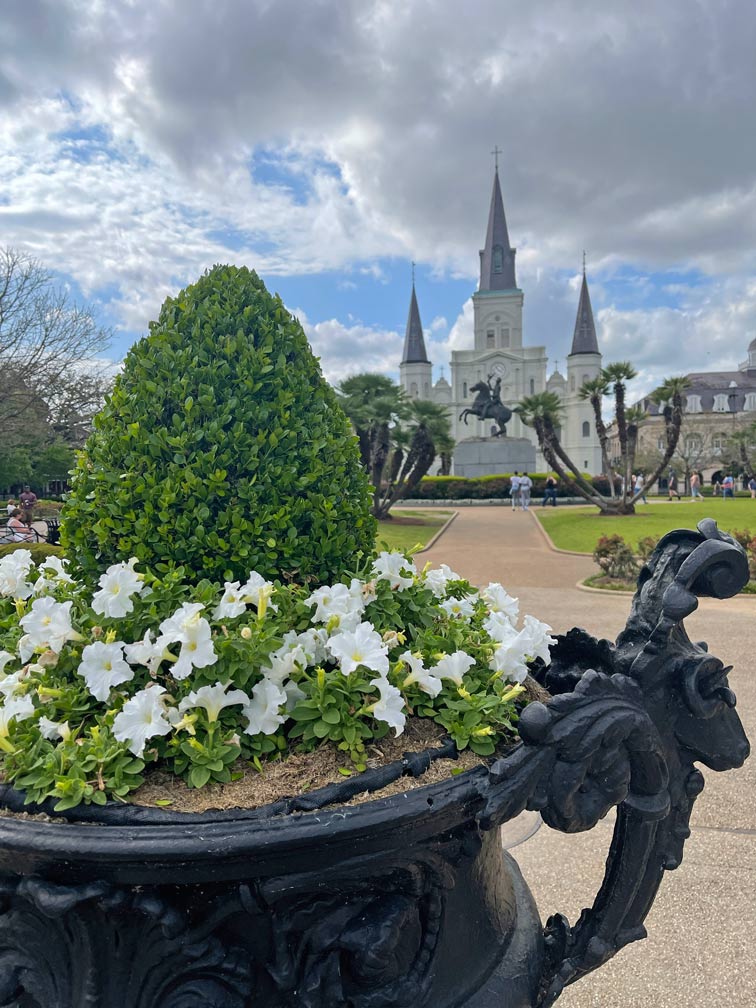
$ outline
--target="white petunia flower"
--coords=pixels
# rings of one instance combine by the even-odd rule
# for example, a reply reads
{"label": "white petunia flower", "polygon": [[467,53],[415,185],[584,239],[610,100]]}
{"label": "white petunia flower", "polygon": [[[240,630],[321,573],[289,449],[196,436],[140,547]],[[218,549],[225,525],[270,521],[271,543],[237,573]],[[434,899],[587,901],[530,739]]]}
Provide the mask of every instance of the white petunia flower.
{"label": "white petunia flower", "polygon": [[516,622],[519,612],[519,603],[518,599],[513,597],[508,594],[501,584],[497,583],[490,583],[487,587],[482,590],[480,594],[482,598],[491,612],[504,614],[513,624]]}
{"label": "white petunia flower", "polygon": [[85,647],[82,653],[82,660],[77,671],[83,677],[92,696],[103,703],[107,701],[112,687],[130,681],[134,674],[132,669],[123,658],[123,642],[106,643],[98,641]]}
{"label": "white petunia flower", "polygon": [[429,588],[437,598],[444,598],[447,593],[447,585],[450,580],[461,580],[460,574],[455,573],[447,564],[443,564],[438,568],[429,570],[424,573],[424,583],[425,587]]}
{"label": "white petunia flower", "polygon": [[4,739],[8,737],[10,721],[14,719],[18,722],[25,720],[32,716],[35,710],[32,700],[30,696],[24,696],[22,697],[13,697],[7,700],[0,708],[0,739]]}
{"label": "white petunia flower", "polygon": [[229,684],[222,684],[217,681],[214,686],[204,686],[195,691],[190,692],[179,704],[178,710],[182,713],[188,709],[199,707],[205,708],[210,722],[216,722],[222,710],[227,707],[239,704],[248,706],[251,702],[250,698],[243,690],[233,690],[227,692]]}
{"label": "white petunia flower", "polygon": [[245,612],[247,607],[247,603],[240,589],[240,581],[225,582],[224,587],[224,592],[218,604],[213,612],[213,618],[217,620],[222,619],[231,619],[237,617]]}
{"label": "white petunia flower", "polygon": [[475,664],[475,659],[465,652],[460,650],[446,655],[438,661],[436,665],[430,670],[432,674],[441,679],[449,679],[459,687],[462,683],[464,674]]}
{"label": "white petunia flower", "polygon": [[399,689],[393,685],[383,676],[370,681],[370,685],[376,687],[380,694],[380,698],[370,709],[374,717],[394,728],[396,737],[403,733],[406,721],[404,700]]}
{"label": "white petunia flower", "polygon": [[464,597],[461,599],[449,598],[439,603],[439,607],[445,611],[450,617],[468,620],[474,613],[474,605],[475,599],[471,597]]}
{"label": "white petunia flower", "polygon": [[6,666],[8,662],[16,660],[15,656],[10,652],[6,650],[0,650],[0,675],[5,674],[4,671]]}
{"label": "white petunia flower", "polygon": [[27,676],[26,669],[22,669],[9,674],[0,679],[0,693],[7,698],[14,696],[18,692],[22,685],[23,681]]}
{"label": "white petunia flower", "polygon": [[70,727],[67,722],[55,722],[43,716],[39,718],[38,725],[41,735],[46,739],[53,741],[57,739],[66,740],[70,737],[71,731]]}
{"label": "white petunia flower", "polygon": [[374,581],[370,581],[364,582],[354,577],[350,582],[349,591],[351,595],[362,603],[363,608],[373,601],[377,598]]}
{"label": "white petunia flower", "polygon": [[270,654],[267,659],[267,664],[262,667],[263,674],[279,685],[286,679],[290,678],[293,673],[300,669],[306,668],[308,664],[307,655],[303,647],[298,644],[294,646],[285,643],[280,648]]}
{"label": "white petunia flower", "polygon": [[295,708],[298,703],[306,697],[306,693],[292,680],[288,680],[280,685],[285,694],[286,698],[286,711],[290,712]]}
{"label": "white petunia flower", "polygon": [[517,631],[507,615],[502,612],[492,612],[483,622],[483,628],[493,640],[502,643],[507,641],[517,636]]}
{"label": "white petunia flower", "polygon": [[124,649],[126,660],[130,665],[141,665],[147,667],[150,672],[156,672],[164,657],[165,649],[152,640],[152,632],[147,629],[142,640],[131,644],[125,644]]}
{"label": "white petunia flower", "polygon": [[72,584],[73,580],[64,568],[68,561],[53,555],[46,558],[39,566],[40,576],[34,585],[34,594],[40,595],[53,590],[60,584]]}
{"label": "white petunia flower", "polygon": [[420,689],[433,698],[440,693],[443,685],[441,680],[424,666],[422,655],[414,655],[407,650],[400,656],[400,660],[406,663],[410,669],[410,673],[405,679],[403,685],[406,686],[416,683]]}
{"label": "white petunia flower", "polygon": [[42,597],[34,600],[30,612],[21,618],[20,625],[26,631],[25,654],[31,647],[31,654],[37,649],[49,649],[54,652],[59,653],[67,640],[80,639],[80,635],[74,631],[71,622],[71,612],[72,602],[59,603],[49,597]]}
{"label": "white petunia flower", "polygon": [[414,576],[408,576],[407,571],[412,575],[416,574],[416,568],[414,562],[408,559],[400,552],[384,552],[380,553],[373,563],[372,570],[376,580],[385,580],[389,582],[391,588],[400,590],[411,586],[414,582]]}
{"label": "white petunia flower", "polygon": [[267,679],[263,679],[253,688],[251,701],[242,711],[243,716],[247,719],[247,727],[243,730],[250,735],[264,734],[268,735],[273,734],[282,723],[286,720],[286,716],[279,713],[279,709],[287,703],[287,695],[279,686]]}
{"label": "white petunia flower", "polygon": [[305,604],[316,607],[315,612],[312,617],[313,622],[326,623],[334,616],[339,617],[347,616],[356,612],[361,614],[364,609],[364,605],[361,594],[353,594],[346,585],[338,584],[331,586],[325,586],[318,589],[305,600]]}
{"label": "white petunia flower", "polygon": [[130,751],[137,757],[141,757],[144,751],[146,740],[157,735],[166,735],[172,730],[171,725],[166,716],[165,700],[161,697],[166,691],[162,686],[151,684],[128,700],[113,721],[113,735],[118,741],[128,742]]}
{"label": "white petunia flower", "polygon": [[26,662],[31,658],[35,651],[35,646],[30,635],[25,633],[19,640],[18,645],[19,657],[22,662]]}
{"label": "white petunia flower", "polygon": [[371,623],[363,622],[353,631],[345,631],[332,636],[328,643],[329,652],[339,663],[343,674],[348,675],[361,666],[386,676],[389,668],[388,649]]}
{"label": "white petunia flower", "polygon": [[32,560],[30,550],[20,549],[13,551],[0,559],[0,596],[22,599],[28,599],[33,593],[34,588],[27,579],[34,565]]}
{"label": "white petunia flower", "polygon": [[256,607],[260,616],[264,615],[268,607],[274,612],[278,610],[278,605],[270,601],[271,596],[275,589],[275,585],[265,579],[257,571],[251,571],[247,581],[240,590],[243,598],[248,602]]}
{"label": "white petunia flower", "polygon": [[161,635],[154,646],[162,650],[173,643],[182,643],[178,659],[171,669],[171,673],[174,678],[180,680],[191,674],[192,669],[208,667],[218,660],[213,646],[210,625],[200,614],[204,607],[199,603],[186,603],[170,617],[161,623],[159,628]]}
{"label": "white petunia flower", "polygon": [[134,605],[132,596],[140,593],[145,589],[143,575],[134,571],[134,565],[139,561],[134,556],[126,563],[121,563],[110,566],[104,574],[99,579],[100,590],[92,597],[92,610],[99,615],[112,618],[120,618],[133,611]]}
{"label": "white petunia flower", "polygon": [[[329,635],[326,629],[322,627],[313,627],[296,635],[297,646],[302,648],[307,658],[307,665],[318,664],[325,660],[328,654],[327,647]],[[288,640],[286,635],[284,641]]]}
{"label": "white petunia flower", "polygon": [[556,644],[556,639],[550,635],[552,628],[547,624],[540,621],[532,615],[525,615],[524,624],[521,635],[525,652],[530,659],[541,658],[547,665],[550,661],[550,646]]}

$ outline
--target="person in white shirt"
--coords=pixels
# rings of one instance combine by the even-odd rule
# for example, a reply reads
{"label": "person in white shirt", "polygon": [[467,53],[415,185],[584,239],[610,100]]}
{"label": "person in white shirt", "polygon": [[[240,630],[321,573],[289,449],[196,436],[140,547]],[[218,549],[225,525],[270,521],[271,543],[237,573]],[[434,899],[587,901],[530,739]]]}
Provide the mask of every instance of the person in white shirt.
{"label": "person in white shirt", "polygon": [[517,471],[516,471],[510,479],[510,493],[512,504],[512,510],[516,509],[520,496],[520,489],[521,479]]}
{"label": "person in white shirt", "polygon": [[523,512],[529,509],[531,490],[533,485],[532,481],[528,475],[525,472],[520,478],[519,488],[520,502]]}

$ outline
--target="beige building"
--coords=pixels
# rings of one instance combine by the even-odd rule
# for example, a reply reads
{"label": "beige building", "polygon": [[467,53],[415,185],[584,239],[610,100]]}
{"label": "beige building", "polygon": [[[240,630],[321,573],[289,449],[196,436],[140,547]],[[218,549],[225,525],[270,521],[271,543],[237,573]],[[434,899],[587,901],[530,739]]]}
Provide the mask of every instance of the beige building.
{"label": "beige building", "polygon": [[[686,376],[689,386],[684,397],[684,418],[677,450],[670,467],[682,478],[686,470],[700,472],[707,483],[724,475],[724,467],[733,453],[726,450],[732,434],[756,422],[756,338],[749,344],[746,360],[734,371],[691,373]],[[664,421],[659,407],[647,398],[639,403],[648,414],[639,429],[637,457],[641,460],[650,460],[661,455],[665,448]],[[618,454],[618,446],[614,437],[611,450],[613,455]]]}

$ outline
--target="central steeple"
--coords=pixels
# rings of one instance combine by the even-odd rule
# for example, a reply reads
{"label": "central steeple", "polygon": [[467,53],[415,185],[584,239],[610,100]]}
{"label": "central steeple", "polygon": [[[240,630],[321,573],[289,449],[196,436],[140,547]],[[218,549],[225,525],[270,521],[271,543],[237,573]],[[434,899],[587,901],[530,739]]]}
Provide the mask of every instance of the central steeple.
{"label": "central steeple", "polygon": [[510,246],[497,165],[494,178],[489,214],[485,246],[480,252],[480,277],[479,292],[517,290],[515,272],[515,258],[516,250]]}
{"label": "central steeple", "polygon": [[599,350],[594,320],[587,281],[585,265],[585,252],[583,258],[583,266],[582,283],[570,355],[583,354],[598,354]]}

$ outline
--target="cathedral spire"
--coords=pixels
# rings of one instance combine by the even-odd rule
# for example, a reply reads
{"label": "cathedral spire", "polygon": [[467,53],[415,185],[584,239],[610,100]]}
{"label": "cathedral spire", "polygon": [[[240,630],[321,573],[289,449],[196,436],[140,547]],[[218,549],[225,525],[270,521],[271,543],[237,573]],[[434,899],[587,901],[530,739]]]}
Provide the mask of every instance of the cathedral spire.
{"label": "cathedral spire", "polygon": [[414,262],[413,265],[413,278],[411,298],[406,330],[403,356],[401,363],[430,363],[425,348],[423,332],[414,284]]}
{"label": "cathedral spire", "polygon": [[515,274],[515,250],[510,245],[498,173],[498,147],[496,151],[497,160],[490,206],[485,247],[480,252],[480,291],[500,291],[517,289]]}
{"label": "cathedral spire", "polygon": [[573,337],[571,355],[580,354],[598,354],[599,351],[585,268],[585,253],[583,253],[583,272],[580,296]]}

